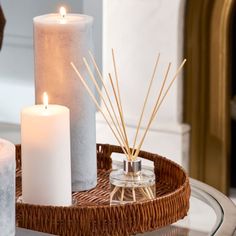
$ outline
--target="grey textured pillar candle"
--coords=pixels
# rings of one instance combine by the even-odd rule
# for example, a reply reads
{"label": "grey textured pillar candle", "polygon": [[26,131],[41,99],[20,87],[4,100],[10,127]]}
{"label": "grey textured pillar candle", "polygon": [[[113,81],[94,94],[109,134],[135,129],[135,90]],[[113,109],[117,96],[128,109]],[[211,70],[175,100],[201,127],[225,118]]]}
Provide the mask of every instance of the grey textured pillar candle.
{"label": "grey textured pillar candle", "polygon": [[70,109],[71,143],[72,191],[81,191],[90,189],[96,186],[97,182],[96,142],[95,115],[95,107],[84,88],[82,84],[77,77],[70,64],[71,60],[79,69],[81,74],[86,78],[88,77],[83,61],[83,57],[87,56],[88,52],[92,47],[92,24],[93,20],[90,16],[75,14],[69,14],[61,16],[58,14],[50,14],[34,18],[34,35],[35,57],[36,103],[42,103],[42,95],[45,90],[48,94],[50,103],[65,105]]}
{"label": "grey textured pillar candle", "polygon": [[3,236],[14,236],[15,234],[15,148],[14,144],[2,139],[0,139],[0,235]]}

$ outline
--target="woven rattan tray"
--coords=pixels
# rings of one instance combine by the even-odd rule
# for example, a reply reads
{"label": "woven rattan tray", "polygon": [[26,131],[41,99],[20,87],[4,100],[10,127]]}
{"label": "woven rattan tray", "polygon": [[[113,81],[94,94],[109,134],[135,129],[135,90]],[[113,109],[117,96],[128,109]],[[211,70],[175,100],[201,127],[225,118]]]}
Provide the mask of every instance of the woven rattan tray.
{"label": "woven rattan tray", "polygon": [[[111,167],[111,153],[114,152],[122,153],[121,148],[117,146],[97,144],[98,172],[98,184],[96,188],[89,191],[80,192],[72,194],[77,203],[71,207],[57,207],[33,205],[16,202],[16,224],[20,227],[58,235],[69,236],[86,235],[130,235],[142,232],[151,231],[172,223],[186,216],[189,206],[190,189],[189,180],[184,170],[178,165],[159,155],[141,151],[139,156],[154,161],[154,168],[156,176],[156,191],[157,195],[156,199],[142,202],[117,206],[109,206],[109,175]],[[21,155],[20,144],[16,148],[17,171],[16,174],[16,199],[21,195]]]}

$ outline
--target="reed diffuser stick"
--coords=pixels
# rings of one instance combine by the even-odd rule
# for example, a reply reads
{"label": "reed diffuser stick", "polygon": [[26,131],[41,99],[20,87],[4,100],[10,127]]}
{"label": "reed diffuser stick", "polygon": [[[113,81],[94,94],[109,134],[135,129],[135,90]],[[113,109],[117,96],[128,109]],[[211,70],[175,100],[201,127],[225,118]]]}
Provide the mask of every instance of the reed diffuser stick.
{"label": "reed diffuser stick", "polygon": [[[109,76],[110,82],[112,87],[116,102],[118,110],[120,117],[120,118],[123,128],[124,133],[126,133],[126,127],[125,125],[123,116],[120,105],[119,104],[118,96],[117,95],[113,81],[110,73],[108,74]],[[129,159],[130,161],[131,159],[131,154],[130,149],[128,149]],[[127,137],[126,135],[126,139],[127,141]],[[127,144],[128,146],[128,141]]]}
{"label": "reed diffuser stick", "polygon": [[143,136],[140,143],[137,148],[135,152],[134,159],[136,159],[139,153],[141,147],[148,131],[153,120],[154,119],[152,119],[160,100],[163,90],[165,86],[165,84],[167,80],[171,65],[171,63],[169,63],[166,71],[162,85],[160,89],[160,93],[159,91],[158,96],[152,112],[147,126]]}
{"label": "reed diffuser stick", "polygon": [[120,131],[116,125],[113,117],[111,113],[103,96],[102,91],[101,91],[97,82],[87,61],[86,58],[83,58],[84,63],[88,71],[90,79],[93,83],[94,84],[97,91],[99,95],[101,100],[102,100],[109,115],[111,119],[112,123],[114,126],[121,140],[123,141],[123,145],[125,146],[128,151],[129,149],[129,148],[123,135],[122,136],[122,131]]}
{"label": "reed diffuser stick", "polygon": [[154,108],[150,119],[146,129],[139,145],[135,152],[134,158],[138,158],[137,157],[140,151],[140,149],[142,145],[148,131],[152,122],[155,118],[158,111],[161,105],[164,100],[164,99],[168,93],[174,82],[178,76],[180,72],[186,61],[186,59],[185,58],[179,67],[170,83],[163,96],[160,102],[159,101],[162,93],[163,87],[164,89],[164,84],[168,76],[170,65],[171,64],[169,64],[164,81],[162,87],[161,92],[160,92],[156,103]]}
{"label": "reed diffuser stick", "polygon": [[103,85],[104,87],[104,81],[101,71],[99,69],[95,59],[92,53],[90,52],[92,51],[89,51],[89,55],[96,70]]}
{"label": "reed diffuser stick", "polygon": [[118,101],[119,101],[118,103],[120,107],[121,113],[122,123],[125,125],[123,126],[124,132],[128,146],[129,146],[128,135],[127,137],[126,127],[123,117],[124,117],[123,112],[122,104],[121,99],[119,86],[118,77],[116,62],[115,57],[114,49],[112,49],[112,55],[114,70],[115,74],[116,84],[118,95]]}
{"label": "reed diffuser stick", "polygon": [[160,53],[159,53],[157,58],[155,64],[151,79],[149,85],[147,93],[145,99],[142,110],[138,123],[135,135],[132,151],[132,155],[133,157],[134,153],[135,148],[138,135],[140,127],[144,113],[148,99],[151,89],[156,73],[157,68],[159,61],[160,57]]}
{"label": "reed diffuser stick", "polygon": [[128,160],[129,157],[126,150],[123,147],[122,143],[117,136],[109,121],[99,105],[95,97],[90,89],[81,75],[73,63],[72,61],[71,63],[70,63],[72,67],[78,76],[82,83],[85,88],[93,101],[95,104],[98,110],[100,111],[107,123],[115,137],[117,141],[122,149],[122,150],[126,156]]}
{"label": "reed diffuser stick", "polygon": [[117,115],[114,108],[108,92],[107,86],[105,85],[104,80],[102,74],[99,69],[94,57],[90,51],[89,50],[89,54],[93,64],[97,72],[98,76],[98,77],[100,80],[102,84],[105,91],[106,96],[108,100],[114,116],[117,124],[119,128],[120,132],[121,131],[123,139],[125,139],[123,131],[120,125],[120,122],[118,120]]}
{"label": "reed diffuser stick", "polygon": [[177,79],[178,75],[180,72],[182,68],[186,62],[186,59],[184,59],[182,63],[179,67],[177,71],[176,72],[176,73],[173,78],[168,87],[161,100],[155,112],[153,119],[154,119],[159,109],[162,104],[162,103],[164,100],[169,91],[173,84],[176,79]]}

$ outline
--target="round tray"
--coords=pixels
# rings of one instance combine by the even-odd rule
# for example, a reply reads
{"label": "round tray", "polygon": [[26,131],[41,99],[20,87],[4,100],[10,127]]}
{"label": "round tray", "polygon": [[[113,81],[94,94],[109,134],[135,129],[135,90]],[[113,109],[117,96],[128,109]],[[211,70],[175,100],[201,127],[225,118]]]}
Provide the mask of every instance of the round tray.
{"label": "round tray", "polygon": [[[111,157],[112,152],[122,153],[121,147],[105,144],[97,144],[98,185],[94,189],[87,191],[73,193],[73,198],[76,202],[70,207],[60,207],[33,205],[17,202],[16,205],[16,220],[17,226],[47,233],[65,236],[89,235],[130,235],[143,232],[151,231],[175,222],[187,215],[189,207],[190,189],[188,176],[180,166],[169,160],[156,154],[141,151],[139,156],[154,162],[154,169],[156,177],[156,199],[130,204],[110,206],[109,201],[110,192],[109,177],[112,162]],[[21,148],[18,144],[16,147],[16,159],[17,163],[16,174],[16,200],[21,196]]]}

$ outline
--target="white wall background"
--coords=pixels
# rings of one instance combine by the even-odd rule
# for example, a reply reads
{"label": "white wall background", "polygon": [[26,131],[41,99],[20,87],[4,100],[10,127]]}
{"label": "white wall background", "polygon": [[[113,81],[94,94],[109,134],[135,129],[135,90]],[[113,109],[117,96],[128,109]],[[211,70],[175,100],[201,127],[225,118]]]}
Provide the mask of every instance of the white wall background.
{"label": "white wall background", "polygon": [[[146,1],[140,0],[104,0],[104,69],[105,73],[113,71],[112,65],[110,48],[114,48],[117,55],[117,63],[119,67],[120,81],[120,85],[122,89],[122,96],[126,106],[126,115],[132,124],[141,108],[152,73],[157,54],[161,53],[161,59],[159,64],[155,89],[151,100],[153,100],[161,84],[165,70],[169,62],[172,62],[172,67],[170,73],[171,78],[183,60],[183,29],[182,24],[184,16],[184,5],[182,5],[183,0],[150,0]],[[175,83],[162,106],[158,115],[158,122],[165,122],[173,123],[182,122],[182,78],[181,74],[180,77]],[[152,103],[149,103],[147,111],[152,109]]]}

